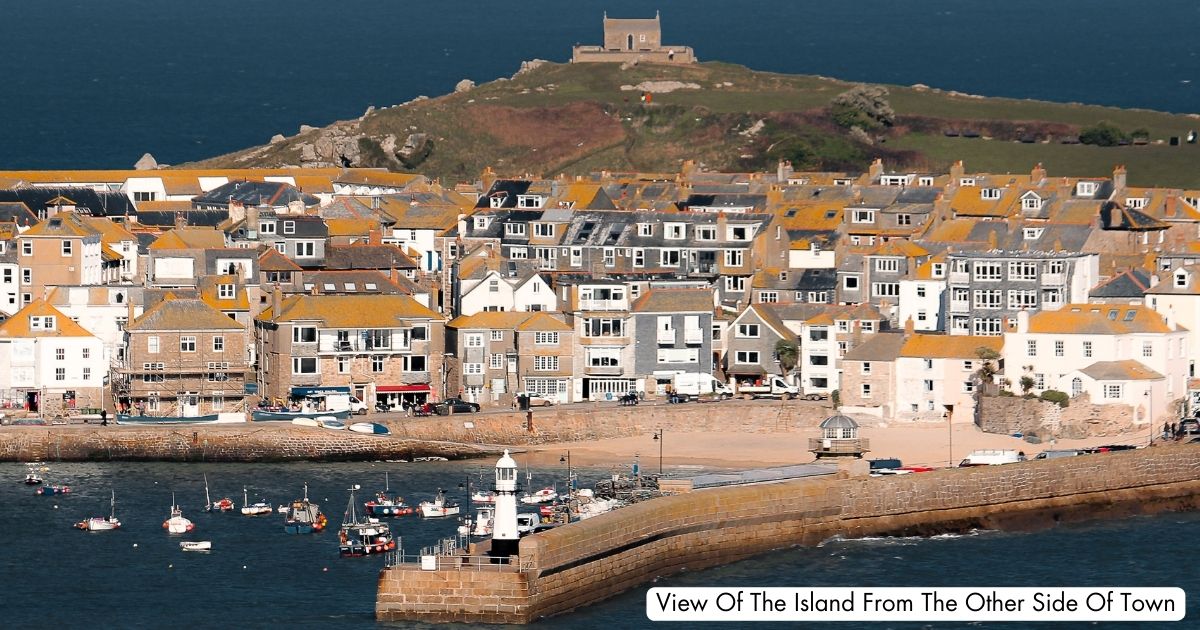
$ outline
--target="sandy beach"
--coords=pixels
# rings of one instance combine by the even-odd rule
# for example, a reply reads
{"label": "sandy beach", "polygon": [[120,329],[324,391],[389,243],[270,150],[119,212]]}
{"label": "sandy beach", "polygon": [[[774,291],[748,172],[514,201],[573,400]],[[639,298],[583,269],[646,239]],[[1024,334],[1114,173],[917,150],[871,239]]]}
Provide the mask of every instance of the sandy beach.
{"label": "sandy beach", "polygon": [[[1130,434],[1033,444],[1012,436],[983,433],[973,424],[955,425],[952,437],[944,424],[939,426],[919,425],[864,426],[859,435],[869,440],[870,448],[867,458],[900,458],[905,465],[945,467],[952,461],[955,465],[974,449],[1010,449],[1024,451],[1030,459],[1043,450],[1091,447],[1112,444],[1146,445],[1151,437],[1149,428]],[[819,436],[817,429],[776,433],[740,433],[734,432],[666,433],[662,445],[663,469],[687,467],[747,468],[813,462],[815,457],[807,451],[809,438]],[[569,451],[574,466],[627,466],[638,456],[644,471],[653,472],[658,468],[660,445],[648,434],[584,442],[556,443],[525,447],[530,464],[552,465]]]}

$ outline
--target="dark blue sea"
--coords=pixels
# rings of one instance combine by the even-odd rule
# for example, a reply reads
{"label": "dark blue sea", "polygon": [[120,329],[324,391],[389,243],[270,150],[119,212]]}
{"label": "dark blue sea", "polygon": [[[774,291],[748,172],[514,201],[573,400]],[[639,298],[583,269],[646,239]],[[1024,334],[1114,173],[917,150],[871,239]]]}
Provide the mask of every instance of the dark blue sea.
{"label": "dark blue sea", "polygon": [[[386,470],[392,487],[414,503],[431,496],[439,486],[462,496],[456,485],[480,479],[478,461],[407,464],[170,465],[154,463],[50,464],[46,481],[73,486],[71,495],[40,498],[21,482],[26,468],[19,464],[0,464],[0,584],[0,623],[7,628],[71,628],[87,626],[118,628],[305,628],[448,627],[417,624],[380,625],[373,620],[375,585],[382,558],[338,558],[335,534],[352,484],[362,484],[365,492],[382,487]],[[978,532],[964,536],[830,541],[816,548],[790,548],[728,566],[660,579],[653,586],[1180,586],[1190,595],[1189,620],[1197,619],[1200,576],[1196,572],[1200,514],[1175,514],[1065,526],[1038,533]],[[241,501],[241,488],[276,505],[301,495],[303,482],[330,518],[330,529],[321,534],[302,536],[282,533],[282,515],[203,514],[205,474],[214,493]],[[657,627],[644,617],[647,585],[604,603],[537,623],[538,627],[577,630]],[[404,517],[393,521],[408,554],[453,533],[457,522]],[[115,491],[122,530],[88,534],[72,528],[73,522],[108,513],[110,490]],[[838,623],[839,630],[1037,627],[1026,624],[897,624]],[[198,528],[187,536],[171,536],[161,528],[173,493]],[[565,469],[533,469],[533,486],[565,480]],[[211,540],[211,553],[184,553],[178,547],[179,540]],[[579,470],[583,486],[607,475],[609,470]],[[1184,621],[1179,627],[1197,627],[1196,621]],[[752,624],[766,629],[777,624]]]}
{"label": "dark blue sea", "polygon": [[649,17],[661,9],[665,44],[692,45],[701,59],[733,61],[756,69],[908,85],[916,83],[986,95],[1073,101],[1194,113],[1200,100],[1200,4],[1177,0],[1006,0],[1002,2],[935,0],[782,1],[778,0],[602,0],[491,2],[452,0],[59,0],[20,2],[2,2],[0,33],[0,168],[129,168],[147,150],[163,163],[181,163],[267,142],[274,133],[295,134],[300,124],[320,125],[360,115],[368,105],[383,106],[448,92],[464,77],[480,82],[512,74],[526,59],[568,60],[572,44],[601,42],[601,16]]}

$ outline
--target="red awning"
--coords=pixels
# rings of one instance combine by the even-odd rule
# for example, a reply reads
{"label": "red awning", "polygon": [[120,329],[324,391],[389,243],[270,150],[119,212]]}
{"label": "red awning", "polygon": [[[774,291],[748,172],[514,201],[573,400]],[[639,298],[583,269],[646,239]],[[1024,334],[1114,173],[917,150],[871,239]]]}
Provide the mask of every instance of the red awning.
{"label": "red awning", "polygon": [[418,384],[416,385],[376,385],[376,393],[429,393],[431,389],[429,384]]}

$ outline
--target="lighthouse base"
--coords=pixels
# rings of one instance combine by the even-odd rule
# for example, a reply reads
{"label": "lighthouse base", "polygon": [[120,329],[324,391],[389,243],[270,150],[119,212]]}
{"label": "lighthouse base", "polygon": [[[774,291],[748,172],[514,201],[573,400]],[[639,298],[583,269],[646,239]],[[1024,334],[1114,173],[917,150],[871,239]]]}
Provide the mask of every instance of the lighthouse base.
{"label": "lighthouse base", "polygon": [[519,547],[519,539],[497,539],[493,538],[491,541],[491,547],[487,554],[494,558],[507,558],[518,555]]}

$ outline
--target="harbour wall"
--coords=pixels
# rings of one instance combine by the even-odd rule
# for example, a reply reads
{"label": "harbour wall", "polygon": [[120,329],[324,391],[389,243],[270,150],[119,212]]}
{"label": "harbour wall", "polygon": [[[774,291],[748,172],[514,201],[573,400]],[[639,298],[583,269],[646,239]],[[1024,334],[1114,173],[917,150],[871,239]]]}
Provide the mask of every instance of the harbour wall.
{"label": "harbour wall", "polygon": [[796,545],[813,545],[834,536],[923,535],[979,529],[1031,529],[1077,520],[1174,510],[1195,510],[1200,503],[1200,447],[1173,445],[1130,451],[878,478],[840,472],[836,475],[778,483],[717,488],[651,500],[521,540],[519,556],[512,564],[422,571],[418,565],[403,564],[384,568],[379,576],[376,619],[482,623],[526,623],[597,602],[661,576],[733,562],[766,551]]}
{"label": "harbour wall", "polygon": [[437,441],[377,436],[315,428],[272,425],[240,424],[227,426],[197,425],[185,427],[23,427],[9,426],[0,431],[0,461],[90,461],[265,462],[312,460],[329,461],[392,459],[410,460],[416,457],[444,457],[452,459],[480,456],[499,452],[497,448]]}

